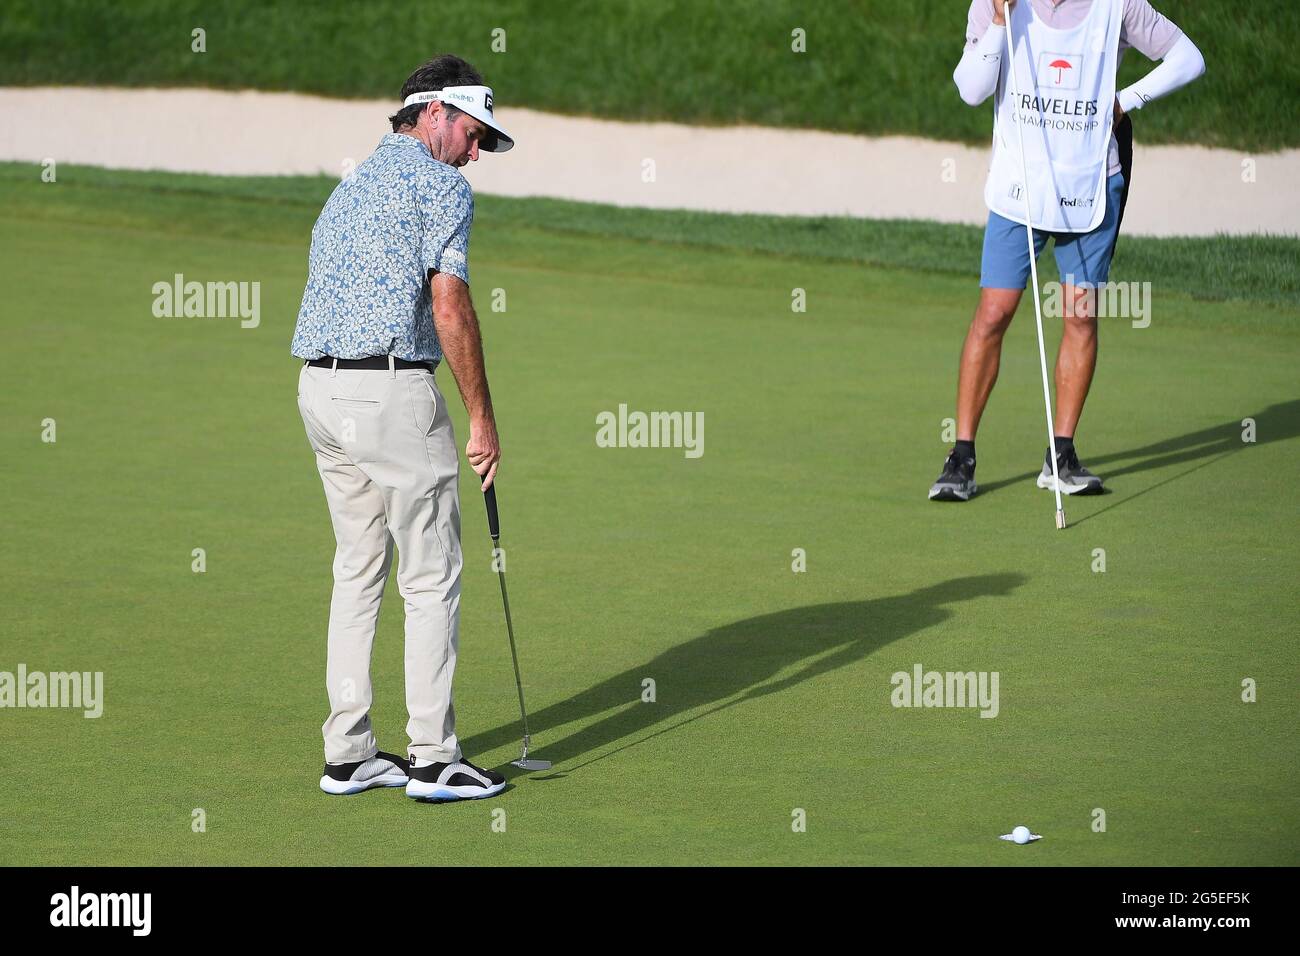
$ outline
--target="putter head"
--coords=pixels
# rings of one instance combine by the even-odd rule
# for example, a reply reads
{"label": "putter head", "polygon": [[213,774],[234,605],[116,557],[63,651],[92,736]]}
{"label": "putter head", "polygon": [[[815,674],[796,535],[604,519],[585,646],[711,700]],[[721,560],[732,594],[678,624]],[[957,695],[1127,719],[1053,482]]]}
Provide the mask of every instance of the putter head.
{"label": "putter head", "polygon": [[512,765],[528,771],[538,771],[551,769],[552,765],[550,761],[533,758],[522,757],[512,762]]}

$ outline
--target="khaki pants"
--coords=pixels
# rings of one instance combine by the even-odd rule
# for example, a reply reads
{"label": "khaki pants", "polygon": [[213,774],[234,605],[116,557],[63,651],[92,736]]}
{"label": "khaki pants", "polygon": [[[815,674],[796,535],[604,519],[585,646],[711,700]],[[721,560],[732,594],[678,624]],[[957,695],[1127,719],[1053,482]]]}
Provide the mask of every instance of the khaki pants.
{"label": "khaki pants", "polygon": [[451,692],[458,645],[458,612],[462,561],[457,493],[458,458],[452,423],[432,373],[422,370],[371,370],[304,367],[300,374],[298,403],[325,491],[337,544],[333,565],[334,584],[328,626],[327,688],[332,712],[322,727],[327,763],[365,760],[378,750],[369,715],[372,699],[370,660],[380,605],[396,545],[399,554],[398,587],[405,603],[405,672],[410,754],[442,763],[460,758]]}

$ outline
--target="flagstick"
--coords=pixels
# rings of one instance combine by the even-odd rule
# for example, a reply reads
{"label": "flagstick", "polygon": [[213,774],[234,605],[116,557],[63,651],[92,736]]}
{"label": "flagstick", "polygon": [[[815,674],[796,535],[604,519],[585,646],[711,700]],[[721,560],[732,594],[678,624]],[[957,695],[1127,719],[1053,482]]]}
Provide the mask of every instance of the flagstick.
{"label": "flagstick", "polygon": [[1010,59],[1009,80],[1012,86],[1013,116],[1019,147],[1022,174],[1025,211],[1025,223],[1030,263],[1040,365],[1045,403],[1049,457],[1051,462],[1056,510],[1056,528],[1062,529],[1066,528],[1066,518],[1061,499],[1060,486],[1054,437],[1054,425],[1045,349],[1041,309],[1032,224],[1032,205],[1029,193],[1029,179],[1019,112],[1016,102],[1016,69],[1014,44],[1010,22],[1010,10],[1004,5],[1004,22]]}

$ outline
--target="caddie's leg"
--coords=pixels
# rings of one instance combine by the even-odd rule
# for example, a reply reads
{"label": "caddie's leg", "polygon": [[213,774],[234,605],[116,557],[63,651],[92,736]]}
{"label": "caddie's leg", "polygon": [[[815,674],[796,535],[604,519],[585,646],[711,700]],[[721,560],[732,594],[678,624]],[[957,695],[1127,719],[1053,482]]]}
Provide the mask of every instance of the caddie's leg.
{"label": "caddie's leg", "polygon": [[1003,337],[1012,320],[1022,295],[1022,290],[982,288],[978,305],[965,339],[960,362],[957,403],[957,439],[965,441],[974,441],[984,409],[998,376]]}
{"label": "caddie's leg", "polygon": [[[985,231],[981,264],[980,299],[966,337],[960,362],[957,404],[957,439],[973,443],[984,410],[998,375],[1003,337],[1016,311],[1030,275],[1028,244],[1025,226],[990,212]],[[1035,254],[1041,251],[1047,240],[1047,234],[1035,231]]]}
{"label": "caddie's leg", "polygon": [[1094,376],[1098,351],[1098,325],[1101,304],[1112,300],[1106,288],[1121,215],[1124,177],[1118,173],[1109,178],[1107,185],[1107,208],[1101,223],[1091,232],[1070,237],[1057,235],[1056,256],[1062,284],[1063,333],[1055,370],[1056,398],[1054,433],[1057,437],[1073,438]]}
{"label": "caddie's leg", "polygon": [[1056,399],[1054,434],[1060,437],[1073,437],[1087,397],[1096,367],[1098,344],[1098,330],[1096,310],[1096,290],[1064,285],[1062,298],[1064,328],[1055,369]]}

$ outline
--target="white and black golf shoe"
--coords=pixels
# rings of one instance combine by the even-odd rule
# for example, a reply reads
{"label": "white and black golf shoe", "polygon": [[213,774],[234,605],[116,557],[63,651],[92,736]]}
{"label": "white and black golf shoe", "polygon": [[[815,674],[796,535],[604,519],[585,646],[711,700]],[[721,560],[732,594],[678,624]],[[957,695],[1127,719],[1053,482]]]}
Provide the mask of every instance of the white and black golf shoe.
{"label": "white and black golf shoe", "polygon": [[367,760],[338,764],[326,764],[320,782],[320,789],[326,793],[336,795],[351,795],[376,787],[395,787],[407,785],[408,778],[405,768],[406,763],[400,756],[380,751]]}
{"label": "white and black golf shoe", "polygon": [[[1081,465],[1074,447],[1070,445],[1061,449],[1057,455],[1057,470],[1061,493],[1067,495],[1083,495],[1102,494],[1104,490],[1101,478],[1091,473],[1088,469]],[[1054,489],[1050,449],[1045,456],[1043,468],[1036,482],[1038,488],[1050,490]]]}
{"label": "white and black golf shoe", "polygon": [[930,500],[945,501],[966,501],[976,494],[977,486],[974,477],[976,462],[974,456],[962,456],[955,448],[947,458],[941,475],[932,486],[928,496]]}
{"label": "white and black golf shoe", "polygon": [[406,794],[414,799],[436,801],[471,799],[479,799],[499,793],[507,784],[502,774],[475,766],[463,757],[454,762],[442,763],[419,760],[412,757],[408,766],[409,781],[406,785]]}

